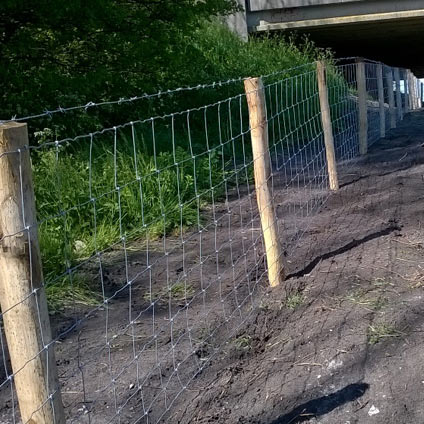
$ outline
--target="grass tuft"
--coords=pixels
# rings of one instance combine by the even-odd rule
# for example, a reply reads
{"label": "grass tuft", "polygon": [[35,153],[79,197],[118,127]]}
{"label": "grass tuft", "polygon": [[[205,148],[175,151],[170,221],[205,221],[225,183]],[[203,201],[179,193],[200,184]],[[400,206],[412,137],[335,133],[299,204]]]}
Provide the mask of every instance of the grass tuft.
{"label": "grass tuft", "polygon": [[85,280],[83,276],[77,274],[73,276],[72,281],[70,281],[66,278],[64,278],[60,281],[46,286],[46,294],[50,314],[57,314],[63,312],[66,308],[75,307],[76,305],[85,306],[96,306],[102,301],[101,297],[91,289],[89,285]]}
{"label": "grass tuft", "polygon": [[404,334],[400,331],[391,323],[386,323],[382,322],[384,323],[379,323],[374,325],[370,325],[368,328],[367,338],[368,336],[368,342],[370,345],[374,345],[387,338],[394,338],[402,336]]}
{"label": "grass tuft", "polygon": [[252,338],[248,335],[242,335],[233,340],[233,344],[236,349],[236,350],[245,352],[250,350],[252,346]]}
{"label": "grass tuft", "polygon": [[179,302],[185,300],[189,300],[193,298],[195,294],[195,288],[190,284],[183,282],[175,284],[169,288],[164,288],[152,293],[148,292],[143,296],[145,300],[149,302],[159,300],[166,302],[169,298],[173,301]]}
{"label": "grass tuft", "polygon": [[285,306],[290,309],[293,310],[300,306],[304,304],[306,300],[306,297],[301,293],[296,293],[287,297],[287,298],[284,303]]}
{"label": "grass tuft", "polygon": [[358,289],[346,295],[344,299],[345,300],[362,307],[374,310],[374,311],[378,311],[384,308],[388,303],[388,299],[384,297],[380,296],[374,297],[368,297],[368,291],[362,289]]}

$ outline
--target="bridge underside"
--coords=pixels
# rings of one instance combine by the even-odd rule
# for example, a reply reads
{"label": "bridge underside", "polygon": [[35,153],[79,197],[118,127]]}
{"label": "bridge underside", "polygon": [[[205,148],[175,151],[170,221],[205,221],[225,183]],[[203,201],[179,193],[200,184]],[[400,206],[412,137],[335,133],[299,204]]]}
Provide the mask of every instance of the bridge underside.
{"label": "bridge underside", "polygon": [[[333,49],[338,57],[359,56],[381,61],[393,66],[409,68],[414,72],[417,77],[424,77],[424,1],[408,0],[344,0],[343,2],[331,0],[297,0],[313,6],[309,7],[274,8],[280,4],[288,5],[291,0],[273,0],[263,3],[251,1],[247,14],[247,22],[250,33],[276,32],[286,34],[307,34],[318,46]],[[261,9],[266,4],[275,4]]]}
{"label": "bridge underside", "polygon": [[390,65],[411,69],[417,77],[424,78],[424,18],[417,18],[404,21],[402,26],[397,23],[367,23],[340,25],[322,28],[306,28],[294,30],[285,30],[289,34],[294,32],[301,35],[306,34],[319,46],[325,48],[329,47],[333,49],[338,57],[359,56],[381,61]]}

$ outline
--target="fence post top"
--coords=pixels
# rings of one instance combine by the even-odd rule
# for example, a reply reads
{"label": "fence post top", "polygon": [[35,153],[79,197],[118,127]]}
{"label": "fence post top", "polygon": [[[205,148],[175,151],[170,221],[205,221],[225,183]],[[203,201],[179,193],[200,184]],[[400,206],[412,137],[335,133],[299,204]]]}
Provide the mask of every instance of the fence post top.
{"label": "fence post top", "polygon": [[8,150],[14,150],[28,145],[28,131],[26,123],[20,123],[11,121],[4,123],[0,124],[0,143],[1,151]]}
{"label": "fence post top", "polygon": [[254,94],[252,93],[256,92],[263,91],[264,87],[263,82],[261,77],[252,77],[244,80],[244,84],[246,95]]}
{"label": "fence post top", "polygon": [[7,129],[16,128],[26,127],[27,125],[28,124],[14,121],[8,121],[6,122],[0,122],[0,129],[3,130]]}
{"label": "fence post top", "polygon": [[245,86],[250,83],[251,84],[255,85],[259,85],[262,81],[262,78],[260,77],[249,77],[244,79],[244,84]]}

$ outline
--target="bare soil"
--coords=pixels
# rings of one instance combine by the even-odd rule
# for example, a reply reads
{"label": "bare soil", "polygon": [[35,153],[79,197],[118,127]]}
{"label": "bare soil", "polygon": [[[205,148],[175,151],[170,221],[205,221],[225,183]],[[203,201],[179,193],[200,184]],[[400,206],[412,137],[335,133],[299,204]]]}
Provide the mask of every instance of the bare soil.
{"label": "bare soil", "polygon": [[[98,263],[86,263],[84,269],[112,300],[95,308],[78,305],[60,316],[53,317],[54,332],[61,335],[56,350],[64,402],[70,423],[220,423],[291,424],[300,422],[335,424],[374,423],[424,423],[424,135],[424,113],[409,114],[395,131],[372,147],[368,155],[341,168],[341,190],[328,196],[317,189],[309,195],[326,200],[318,213],[308,214],[295,225],[286,215],[289,210],[296,211],[296,194],[287,192],[278,197],[277,211],[283,219],[284,238],[299,242],[285,243],[288,278],[283,286],[270,289],[267,283],[257,213],[248,189],[239,187],[226,202],[207,212],[215,223],[203,226],[203,230],[183,237],[131,245],[123,257],[122,249],[104,256],[101,277]],[[18,415],[7,384],[0,391],[0,423],[12,423]],[[170,281],[179,283],[183,293],[163,294]]]}

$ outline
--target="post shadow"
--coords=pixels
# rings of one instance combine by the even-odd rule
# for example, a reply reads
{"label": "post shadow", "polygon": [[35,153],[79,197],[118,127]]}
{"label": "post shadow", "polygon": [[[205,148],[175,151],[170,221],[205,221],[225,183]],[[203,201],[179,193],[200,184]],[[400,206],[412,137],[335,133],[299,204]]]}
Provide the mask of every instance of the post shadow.
{"label": "post shadow", "polygon": [[364,395],[369,386],[367,383],[353,383],[334,393],[311,400],[297,407],[288,413],[271,422],[270,424],[295,424],[303,422],[313,417],[317,417],[322,416],[332,411],[342,405],[357,399]]}

